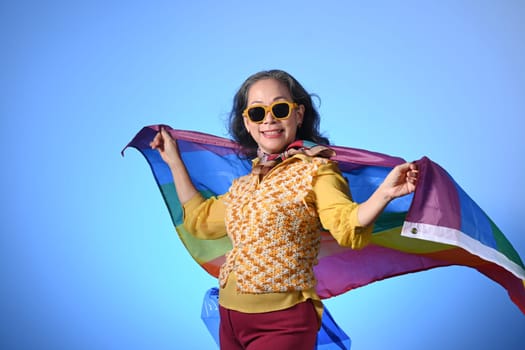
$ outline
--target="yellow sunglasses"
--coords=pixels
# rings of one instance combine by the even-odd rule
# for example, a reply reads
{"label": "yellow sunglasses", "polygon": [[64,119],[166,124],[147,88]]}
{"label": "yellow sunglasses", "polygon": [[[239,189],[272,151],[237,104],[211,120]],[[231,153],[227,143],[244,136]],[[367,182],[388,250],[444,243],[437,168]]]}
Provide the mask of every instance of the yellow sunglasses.
{"label": "yellow sunglasses", "polygon": [[286,101],[276,101],[269,106],[261,104],[256,104],[248,106],[243,112],[242,116],[249,118],[252,122],[257,123],[262,123],[267,113],[270,112],[275,119],[279,120],[283,120],[289,118],[293,109],[298,107],[297,103]]}

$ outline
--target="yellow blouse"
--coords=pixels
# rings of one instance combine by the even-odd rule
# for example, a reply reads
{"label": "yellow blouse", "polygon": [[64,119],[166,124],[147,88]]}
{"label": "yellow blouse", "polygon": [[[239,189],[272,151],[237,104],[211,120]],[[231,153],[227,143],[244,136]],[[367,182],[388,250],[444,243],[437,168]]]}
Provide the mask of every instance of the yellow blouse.
{"label": "yellow blouse", "polygon": [[[304,199],[316,209],[321,225],[328,230],[340,245],[358,249],[367,245],[371,237],[373,225],[363,227],[359,222],[357,215],[358,204],[352,201],[347,182],[341,173],[336,162],[330,161],[320,165],[313,179],[312,195]],[[266,312],[286,309],[310,298],[314,302],[320,319],[322,312],[322,304],[314,288],[293,292],[249,294],[237,292],[237,280],[234,272],[228,275],[226,284],[219,289],[219,303],[224,307],[241,312],[252,313]],[[198,193],[183,206],[184,212],[184,225],[187,230],[196,237],[202,239],[214,239],[222,237],[227,234],[225,223],[226,206],[223,195],[205,199]],[[266,176],[278,168],[285,167],[290,163],[299,160],[293,158],[300,158],[305,161],[310,161],[308,156],[299,154],[278,164]]]}

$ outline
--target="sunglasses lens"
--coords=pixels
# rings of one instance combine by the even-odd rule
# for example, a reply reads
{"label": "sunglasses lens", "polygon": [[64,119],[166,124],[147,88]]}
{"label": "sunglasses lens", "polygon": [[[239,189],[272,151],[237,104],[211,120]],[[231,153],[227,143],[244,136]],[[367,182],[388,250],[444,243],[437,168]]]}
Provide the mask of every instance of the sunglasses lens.
{"label": "sunglasses lens", "polygon": [[247,112],[250,119],[251,120],[254,122],[259,122],[263,120],[265,116],[266,113],[264,108],[262,107],[252,107]]}
{"label": "sunglasses lens", "polygon": [[272,111],[273,115],[277,118],[285,118],[289,116],[290,110],[290,106],[286,103],[277,103],[272,107]]}

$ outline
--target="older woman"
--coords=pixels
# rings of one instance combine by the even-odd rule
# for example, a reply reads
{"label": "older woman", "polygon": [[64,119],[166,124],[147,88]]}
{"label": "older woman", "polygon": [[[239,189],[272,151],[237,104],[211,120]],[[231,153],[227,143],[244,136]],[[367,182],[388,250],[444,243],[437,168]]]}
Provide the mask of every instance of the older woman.
{"label": "older woman", "polygon": [[328,230],[341,245],[358,249],[365,246],[370,239],[374,221],[392,199],[411,193],[415,188],[418,173],[415,164],[407,163],[395,167],[369,199],[359,204],[352,200],[348,185],[335,162],[329,159],[334,153],[328,146],[328,140],[319,134],[319,115],[313,105],[311,96],[296,79],[284,71],[273,70],[255,73],[245,81],[235,96],[230,119],[230,134],[240,144],[243,155],[253,158],[252,173],[234,180],[229,191],[221,196],[204,199],[194,187],[179,154],[176,141],[162,128],[152,142],[151,147],[158,150],[171,169],[178,197],[184,208],[184,225],[189,232],[201,239],[215,239],[228,234],[234,248],[227,254],[219,275],[220,335],[221,349],[314,349],[323,307],[315,291],[316,281],[313,270],[319,250],[321,228]]}

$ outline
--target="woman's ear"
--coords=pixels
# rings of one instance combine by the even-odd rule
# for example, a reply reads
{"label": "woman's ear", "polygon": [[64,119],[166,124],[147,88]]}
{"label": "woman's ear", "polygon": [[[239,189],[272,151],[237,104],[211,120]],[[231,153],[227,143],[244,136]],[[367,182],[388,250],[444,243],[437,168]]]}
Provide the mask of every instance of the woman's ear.
{"label": "woman's ear", "polygon": [[250,131],[248,122],[248,118],[244,117],[243,118],[243,122],[246,129],[248,133],[249,135],[250,133]]}
{"label": "woman's ear", "polygon": [[299,105],[299,107],[297,109],[297,123],[298,127],[302,127],[300,126],[302,125],[305,111],[305,109],[304,105]]}

